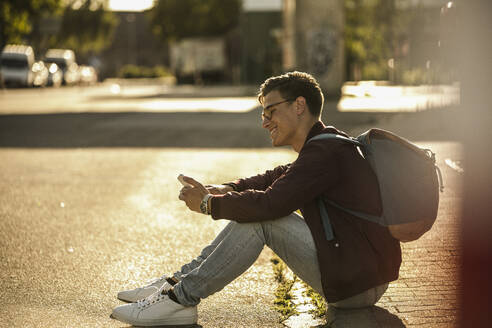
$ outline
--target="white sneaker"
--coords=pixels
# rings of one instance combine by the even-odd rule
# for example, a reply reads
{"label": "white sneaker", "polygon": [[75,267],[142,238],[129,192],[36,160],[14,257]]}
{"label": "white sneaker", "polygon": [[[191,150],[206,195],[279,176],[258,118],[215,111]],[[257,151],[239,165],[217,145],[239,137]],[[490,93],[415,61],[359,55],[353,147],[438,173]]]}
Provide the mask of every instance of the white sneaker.
{"label": "white sneaker", "polygon": [[176,325],[192,325],[197,323],[197,306],[187,307],[177,303],[170,299],[167,294],[163,294],[159,291],[144,299],[135,303],[131,303],[116,307],[113,311],[110,317],[119,321],[136,326],[153,326]]}
{"label": "white sneaker", "polygon": [[147,285],[131,290],[121,291],[117,294],[117,298],[122,301],[132,303],[136,302],[145,298],[162,289],[166,292],[172,287],[167,281],[168,276],[164,275],[162,277],[154,279],[148,282]]}

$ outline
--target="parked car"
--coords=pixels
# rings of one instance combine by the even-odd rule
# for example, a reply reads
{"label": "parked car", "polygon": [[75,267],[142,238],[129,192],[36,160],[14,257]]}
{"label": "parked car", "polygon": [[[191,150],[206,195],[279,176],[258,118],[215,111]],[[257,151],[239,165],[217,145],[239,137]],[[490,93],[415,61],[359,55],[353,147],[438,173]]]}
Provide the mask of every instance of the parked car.
{"label": "parked car", "polygon": [[97,73],[94,67],[85,65],[80,65],[79,68],[80,83],[83,84],[88,85],[92,85],[96,83],[97,81]]}
{"label": "parked car", "polygon": [[23,45],[6,45],[3,50],[0,58],[1,74],[3,81],[5,85],[12,85],[29,87],[33,85],[33,75],[32,67],[34,63],[34,52],[31,46]]}
{"label": "parked car", "polygon": [[45,58],[45,62],[57,64],[63,73],[63,84],[70,85],[77,84],[79,81],[79,75],[78,66],[76,62],[75,55],[74,51],[69,49],[49,49],[46,53]]}
{"label": "parked car", "polygon": [[47,85],[50,86],[58,87],[62,84],[63,78],[63,73],[61,69],[59,68],[57,64],[53,63],[47,63],[48,67],[48,78]]}
{"label": "parked car", "polygon": [[38,87],[43,87],[47,85],[49,73],[48,69],[45,65],[43,61],[38,61],[33,64],[32,68],[33,78],[33,86]]}

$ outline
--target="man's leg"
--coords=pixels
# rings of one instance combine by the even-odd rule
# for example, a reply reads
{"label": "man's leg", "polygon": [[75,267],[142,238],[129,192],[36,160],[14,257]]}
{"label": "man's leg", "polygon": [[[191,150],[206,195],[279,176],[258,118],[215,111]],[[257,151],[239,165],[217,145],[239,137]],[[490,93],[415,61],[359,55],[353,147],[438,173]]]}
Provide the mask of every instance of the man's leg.
{"label": "man's leg", "polygon": [[234,223],[235,222],[231,222],[224,227],[224,228],[215,238],[209,245],[203,248],[199,256],[188,263],[182,266],[181,269],[173,274],[173,278],[178,281],[182,280],[183,275],[187,274],[196,268],[200,266],[203,261],[211,254],[220,243],[230,231]]}
{"label": "man's leg", "polygon": [[[181,304],[190,306],[198,304],[200,300],[220,290],[250,267],[255,262],[265,244],[271,248],[299,278],[312,287],[315,291],[324,297],[323,293],[316,249],[311,233],[303,218],[295,213],[280,219],[256,223],[241,224],[234,222],[229,223],[224,230],[213,242],[214,248],[207,246],[207,257],[201,256],[203,259],[198,267],[181,276],[180,282],[173,289],[174,293]],[[381,298],[389,284],[382,284],[349,298],[329,305],[341,308],[354,308],[372,306]]]}
{"label": "man's leg", "polygon": [[[229,232],[224,232],[223,237],[208,256],[203,256],[200,264],[188,273],[183,275],[181,280],[167,293],[160,291],[139,302],[120,306],[114,309],[111,317],[121,321],[135,325],[164,325],[189,324],[196,323],[197,319],[196,305],[204,298],[220,290],[237,277],[253,264],[263,249],[264,245],[268,245],[298,276],[322,295],[320,274],[317,259],[315,246],[309,230],[302,217],[294,213],[286,217],[271,221],[241,224],[233,222],[228,225]],[[340,306],[351,306],[355,304],[336,304]]]}
{"label": "man's leg", "polygon": [[320,275],[315,246],[309,229],[303,218],[293,212],[291,215],[276,220],[254,223],[238,223],[232,222],[228,225],[229,230],[211,253],[202,261],[200,265],[181,277],[181,281],[174,286],[173,291],[180,303],[184,305],[191,306],[198,304],[200,300],[220,290],[249,268],[255,261],[265,245],[269,246],[300,278],[310,285],[317,291],[322,293]]}
{"label": "man's leg", "polygon": [[[168,294],[169,289],[174,282],[170,281],[165,275],[161,279],[168,281],[158,288],[158,286],[150,286],[126,292],[129,293],[136,291],[142,295],[152,291],[148,296],[132,303],[116,307],[111,314],[111,318],[127,323],[138,326],[159,325],[179,325],[196,323],[197,319],[197,311],[196,306],[185,306],[177,303],[175,298],[171,297],[173,293]],[[214,240],[211,244],[204,248],[198,257],[182,267],[181,270],[175,273],[174,278],[179,281],[182,276],[200,266],[222,241],[227,236],[235,223],[229,223]]]}
{"label": "man's leg", "polygon": [[180,271],[175,272],[173,276],[171,277],[164,275],[159,278],[153,279],[143,286],[133,289],[120,291],[117,296],[118,299],[127,302],[136,302],[136,301],[147,297],[162,288],[167,291],[169,289],[177,282],[181,279],[182,275],[188,273],[201,264],[213,251],[224,237],[227,235],[231,228],[229,223],[217,236],[211,243],[203,249],[200,255],[189,263],[182,266]]}

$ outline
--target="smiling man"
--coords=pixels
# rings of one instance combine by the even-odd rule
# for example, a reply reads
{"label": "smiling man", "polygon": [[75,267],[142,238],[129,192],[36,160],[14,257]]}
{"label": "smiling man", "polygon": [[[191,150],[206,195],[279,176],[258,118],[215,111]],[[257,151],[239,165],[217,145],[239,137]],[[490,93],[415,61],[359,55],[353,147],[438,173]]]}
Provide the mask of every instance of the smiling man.
{"label": "smiling man", "polygon": [[[112,318],[138,326],[193,324],[197,322],[197,306],[201,299],[219,291],[249,268],[255,261],[265,245],[271,248],[289,267],[295,274],[323,296],[332,307],[350,308],[370,306],[376,303],[387,288],[388,282],[397,279],[401,260],[400,242],[393,238],[386,227],[358,218],[334,206],[332,202],[354,210],[376,215],[381,213],[381,203],[376,176],[364,159],[352,145],[338,140],[308,140],[321,133],[346,134],[332,127],[326,127],[320,120],[323,103],[323,94],[316,80],[309,73],[292,72],[267,79],[261,86],[258,98],[263,107],[262,118],[263,127],[269,130],[273,146],[291,146],[299,155],[293,163],[276,167],[262,174],[220,185],[205,186],[190,177],[183,178],[190,185],[181,190],[179,197],[193,211],[209,215],[214,219],[225,219],[231,221],[211,244],[204,248],[200,255],[171,276],[164,276],[145,286],[118,293],[118,299],[132,303],[114,308]],[[321,219],[319,202],[324,202],[330,221],[329,234]],[[302,216],[296,213],[297,208],[301,210]]]}

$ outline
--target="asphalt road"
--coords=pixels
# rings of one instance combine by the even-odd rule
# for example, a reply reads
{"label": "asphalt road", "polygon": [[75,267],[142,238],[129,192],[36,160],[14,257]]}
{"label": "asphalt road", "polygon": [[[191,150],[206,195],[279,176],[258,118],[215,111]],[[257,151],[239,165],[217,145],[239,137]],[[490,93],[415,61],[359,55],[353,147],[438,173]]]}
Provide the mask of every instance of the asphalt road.
{"label": "asphalt road", "polygon": [[[114,93],[114,84],[108,83],[92,87],[74,87],[54,89],[21,89],[0,91],[0,147],[44,148],[111,147],[174,147],[239,148],[270,147],[268,135],[261,127],[254,87],[203,87],[154,85],[117,87],[118,92]],[[436,141],[461,140],[460,131],[455,131],[455,127],[460,120],[458,110],[451,108],[411,112],[384,112],[378,113],[356,112],[337,112],[338,100],[326,99],[322,118],[325,123],[355,135],[375,126],[388,129],[414,141]]]}
{"label": "asphalt road", "polygon": [[[138,104],[151,96],[166,102],[166,95],[143,92],[141,97],[135,92],[131,98],[135,105],[120,113],[115,108],[128,102],[130,97],[101,98],[100,89],[96,89],[18,90],[3,92],[0,97],[0,241],[0,319],[0,327],[122,327],[108,318],[112,308],[121,303],[114,298],[119,288],[135,286],[153,277],[172,272],[195,255],[225,225],[224,221],[215,222],[202,215],[190,213],[176,197],[180,187],[175,177],[180,173],[188,174],[206,183],[219,183],[238,177],[252,175],[296,158],[289,149],[270,149],[268,135],[259,128],[258,113],[253,110],[233,113],[207,110],[143,111]],[[205,327],[282,327],[272,307],[274,284],[270,263],[271,252],[265,250],[256,264],[224,290],[203,301],[199,308],[199,324]],[[461,151],[448,122],[438,130],[434,123],[453,112],[433,111],[411,115],[358,114],[342,115],[327,109],[324,120],[354,133],[373,125],[388,127],[431,147],[438,155],[439,164],[446,167],[445,158],[460,163]],[[79,111],[81,102],[89,110]],[[111,103],[111,112],[102,104]]]}

